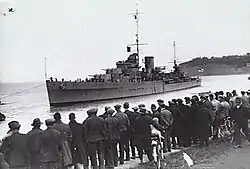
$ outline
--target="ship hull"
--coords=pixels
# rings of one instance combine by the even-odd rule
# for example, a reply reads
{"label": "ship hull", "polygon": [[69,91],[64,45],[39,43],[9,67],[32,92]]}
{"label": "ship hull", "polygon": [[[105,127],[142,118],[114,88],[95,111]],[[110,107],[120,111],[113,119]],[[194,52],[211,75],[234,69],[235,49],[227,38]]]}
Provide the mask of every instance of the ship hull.
{"label": "ship hull", "polygon": [[63,105],[84,102],[88,102],[104,100],[123,98],[150,95],[169,92],[187,89],[195,87],[201,86],[201,80],[191,80],[193,81],[178,83],[166,84],[161,81],[149,81],[145,82],[115,83],[86,83],[76,82],[78,83],[70,82],[56,82],[46,81],[47,91],[48,91],[48,95],[50,106],[61,106]]}

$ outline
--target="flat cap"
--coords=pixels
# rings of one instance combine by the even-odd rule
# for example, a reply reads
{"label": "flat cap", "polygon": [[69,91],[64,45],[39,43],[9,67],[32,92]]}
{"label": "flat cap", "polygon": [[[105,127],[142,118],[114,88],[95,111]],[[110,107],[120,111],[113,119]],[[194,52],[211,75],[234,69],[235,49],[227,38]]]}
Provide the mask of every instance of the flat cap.
{"label": "flat cap", "polygon": [[45,120],[46,125],[50,125],[55,123],[55,119],[50,118],[50,119]]}
{"label": "flat cap", "polygon": [[115,111],[111,108],[110,107],[107,111],[107,114],[113,114]]}
{"label": "flat cap", "polygon": [[137,110],[140,108],[136,107],[131,108],[135,111],[139,111]]}
{"label": "flat cap", "polygon": [[141,107],[140,110],[141,115],[142,114],[146,114],[147,112],[145,107]]}
{"label": "flat cap", "polygon": [[122,107],[120,106],[122,105],[118,104],[113,107],[116,109],[120,109]]}
{"label": "flat cap", "polygon": [[191,98],[189,97],[184,97],[184,100],[191,100]]}
{"label": "flat cap", "polygon": [[124,102],[123,107],[125,108],[129,108],[129,103],[128,102]]}
{"label": "flat cap", "polygon": [[138,106],[139,108],[144,107],[145,108],[146,107],[145,104],[139,104]]}
{"label": "flat cap", "polygon": [[87,113],[90,114],[95,114],[99,111],[98,110],[97,108],[94,108],[87,110]]}
{"label": "flat cap", "polygon": [[9,128],[12,129],[19,129],[21,126],[18,121],[12,121],[8,123]]}
{"label": "flat cap", "polygon": [[160,103],[164,103],[164,100],[160,99],[158,99],[157,102]]}

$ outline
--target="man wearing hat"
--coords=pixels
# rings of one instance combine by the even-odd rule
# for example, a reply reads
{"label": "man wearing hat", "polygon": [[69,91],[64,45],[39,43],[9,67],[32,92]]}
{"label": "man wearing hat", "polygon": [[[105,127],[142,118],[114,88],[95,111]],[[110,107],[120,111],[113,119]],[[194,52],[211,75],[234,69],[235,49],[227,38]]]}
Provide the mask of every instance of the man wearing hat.
{"label": "man wearing hat", "polygon": [[96,108],[92,108],[87,111],[89,117],[84,124],[85,136],[87,140],[87,146],[86,144],[87,149],[87,153],[90,158],[93,169],[97,169],[97,161],[96,154],[98,154],[99,166],[100,169],[104,168],[104,159],[105,147],[104,149],[105,130],[104,119],[97,116],[98,109]]}
{"label": "man wearing hat", "polygon": [[70,119],[69,126],[72,132],[72,141],[70,144],[72,156],[72,162],[74,166],[75,169],[79,169],[80,168],[79,165],[80,164],[84,166],[84,169],[88,168],[88,160],[85,147],[84,148],[83,141],[83,127],[81,123],[76,122],[75,118],[76,118],[74,113],[70,113],[69,116],[69,121]]}
{"label": "man wearing hat", "polygon": [[250,143],[250,138],[248,124],[248,120],[250,117],[250,113],[248,109],[242,105],[242,101],[241,97],[236,97],[235,100],[235,107],[233,107],[230,114],[231,120],[233,120],[235,124],[234,128],[235,132],[235,136],[236,148],[242,147],[241,146],[241,140],[240,138],[241,128],[245,135],[245,136]]}
{"label": "man wearing hat", "polygon": [[191,98],[189,97],[185,97],[184,100],[185,100],[185,104],[190,107],[191,107]]}
{"label": "man wearing hat", "polygon": [[232,93],[232,97],[229,102],[231,108],[235,107],[236,105],[235,100],[238,95],[237,94],[236,90],[233,90]]}
{"label": "man wearing hat", "polygon": [[61,120],[61,114],[59,113],[55,113],[54,115],[55,123],[53,127],[53,129],[54,129],[60,132],[61,136],[61,140],[63,144],[62,145],[62,152],[63,160],[62,162],[64,167],[68,167],[68,166],[72,165],[72,156],[70,146],[70,142],[72,142],[72,133],[70,128],[68,124],[63,123]]}
{"label": "man wearing hat", "polygon": [[18,121],[10,121],[12,122],[8,123],[10,129],[9,134],[10,132],[9,136],[4,138],[3,141],[1,149],[1,151],[4,155],[6,161],[9,165],[10,168],[23,169],[28,169],[29,163],[29,155],[26,146],[26,135],[24,134],[19,133],[19,130],[21,126]]}
{"label": "man wearing hat", "polygon": [[159,112],[161,112],[162,109],[167,107],[166,106],[164,103],[164,100],[160,99],[158,99],[157,102],[159,106],[157,110]]}
{"label": "man wearing hat", "polygon": [[134,112],[129,110],[129,103],[127,102],[125,102],[123,106],[124,110],[125,109],[124,113],[127,114],[127,115],[129,119],[130,125],[128,129],[128,134],[131,151],[132,155],[132,157],[130,158],[135,159],[135,152],[134,137],[134,130],[133,128],[136,117],[134,113]]}
{"label": "man wearing hat", "polygon": [[40,139],[41,143],[40,150],[40,159],[41,169],[57,169],[61,167],[62,167],[61,157],[60,153],[61,154],[60,150],[62,150],[62,143],[60,139],[60,132],[52,128],[55,122],[55,120],[53,119],[47,119],[46,121],[45,119],[45,124],[47,127],[47,129],[42,132],[41,135]]}
{"label": "man wearing hat", "polygon": [[108,114],[107,116],[107,110],[111,107],[107,106],[105,107],[105,111],[102,115],[98,116],[104,119],[107,118]]}
{"label": "man wearing hat", "polygon": [[145,151],[148,157],[149,161],[153,161],[154,158],[153,158],[151,142],[151,129],[150,125],[154,124],[154,122],[151,117],[146,115],[146,110],[145,108],[141,108],[140,111],[140,116],[136,118],[134,127],[136,136],[136,144],[139,154],[140,162],[143,163],[143,151]]}
{"label": "man wearing hat", "polygon": [[41,133],[44,131],[40,128],[43,123],[41,122],[39,118],[35,118],[32,123],[31,126],[33,126],[32,130],[27,133],[27,147],[30,157],[30,169],[38,169],[40,165],[40,148],[39,150],[40,145]]}
{"label": "man wearing hat", "polygon": [[113,113],[116,112],[111,108],[110,107],[107,111],[107,117],[104,121],[105,125],[106,137],[105,145],[106,153],[106,165],[105,163],[106,168],[110,168],[110,169],[118,166],[118,160],[117,145],[120,139],[119,128],[119,122],[117,118],[113,117]]}
{"label": "man wearing hat", "polygon": [[124,151],[126,152],[126,158],[125,160],[128,161],[130,160],[129,145],[128,128],[129,130],[130,124],[129,119],[127,115],[121,111],[121,104],[120,106],[119,104],[114,106],[117,113],[116,113],[114,117],[118,119],[119,123],[120,140],[119,144],[120,154],[120,164],[124,164]]}

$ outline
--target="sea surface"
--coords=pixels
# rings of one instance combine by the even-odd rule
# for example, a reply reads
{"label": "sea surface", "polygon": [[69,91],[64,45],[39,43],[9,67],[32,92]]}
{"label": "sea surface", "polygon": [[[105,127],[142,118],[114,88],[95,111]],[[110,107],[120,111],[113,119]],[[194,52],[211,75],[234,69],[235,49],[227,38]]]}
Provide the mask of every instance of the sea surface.
{"label": "sea surface", "polygon": [[[49,106],[46,88],[44,82],[32,83],[0,83],[0,100],[5,104],[0,106],[0,112],[6,115],[6,121],[0,123],[0,138],[4,137],[8,129],[8,122],[15,120],[19,121],[21,125],[20,133],[26,133],[32,128],[31,124],[34,118],[39,118],[43,121],[48,118],[52,118],[54,113],[60,112],[62,116],[62,120],[67,123],[69,122],[68,117],[69,113],[76,113],[76,120],[79,122],[83,122],[86,117],[86,111],[90,108],[96,107],[99,109],[98,114],[103,114],[105,106],[113,106],[116,104],[122,104],[126,101],[130,102],[131,107],[136,106],[141,103],[146,104],[147,108],[150,108],[150,104],[156,104],[156,100],[160,98],[165,100],[166,102],[174,98],[181,98],[202,92],[206,92],[210,91],[213,92],[222,90],[226,92],[228,91],[237,90],[239,94],[241,90],[246,90],[250,89],[250,80],[248,80],[248,75],[243,75],[219,76],[208,76],[202,77],[202,86],[190,89],[179,91],[171,92],[163,94],[152,95],[148,96],[136,97],[125,99],[118,99],[106,101],[97,102],[85,104],[78,104],[70,106],[54,108]],[[42,128],[45,129],[45,125],[43,123]]]}

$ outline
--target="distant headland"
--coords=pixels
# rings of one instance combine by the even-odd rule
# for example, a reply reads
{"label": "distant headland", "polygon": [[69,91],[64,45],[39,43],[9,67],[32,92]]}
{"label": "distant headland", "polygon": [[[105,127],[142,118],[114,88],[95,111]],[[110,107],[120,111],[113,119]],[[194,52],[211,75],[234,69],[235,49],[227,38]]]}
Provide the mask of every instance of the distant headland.
{"label": "distant headland", "polygon": [[199,76],[220,75],[227,75],[242,74],[246,74],[250,73],[250,53],[248,53],[244,55],[234,55],[219,57],[210,57],[212,58],[204,57],[198,57],[189,61],[180,64],[181,70],[188,74],[188,75]]}

